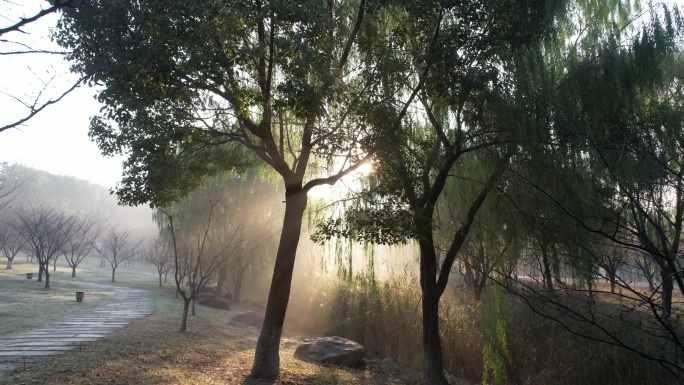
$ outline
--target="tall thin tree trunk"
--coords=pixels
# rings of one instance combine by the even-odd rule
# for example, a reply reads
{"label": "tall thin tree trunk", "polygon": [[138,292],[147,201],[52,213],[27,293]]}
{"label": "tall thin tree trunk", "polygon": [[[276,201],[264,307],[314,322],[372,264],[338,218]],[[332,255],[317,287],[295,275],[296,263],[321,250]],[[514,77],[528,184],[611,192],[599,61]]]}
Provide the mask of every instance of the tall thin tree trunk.
{"label": "tall thin tree trunk", "polygon": [[6,269],[12,269],[12,260],[14,259],[6,258],[8,259],[6,267]]}
{"label": "tall thin tree trunk", "polygon": [[76,265],[75,265],[73,266],[72,267],[72,278],[76,277]]}
{"label": "tall thin tree trunk", "polygon": [[237,302],[239,302],[241,298],[241,291],[243,279],[244,275],[246,271],[246,267],[243,267],[242,265],[238,267],[238,269],[236,273],[236,279],[234,285],[233,296],[233,300]]}
{"label": "tall thin tree trunk", "polygon": [[162,287],[162,277],[163,273],[159,273],[159,287]]}
{"label": "tall thin tree trunk", "polygon": [[181,326],[179,332],[180,333],[185,333],[187,324],[187,320],[190,303],[190,299],[184,299],[184,305],[182,319]]}
{"label": "tall thin tree trunk", "polygon": [[444,374],[442,352],[439,330],[439,297],[437,291],[436,279],[437,269],[437,260],[432,241],[431,230],[429,234],[422,234],[423,238],[419,241],[420,253],[420,280],[422,292],[423,332],[423,340],[424,360],[423,365],[426,378],[431,385],[448,385],[448,382]]}
{"label": "tall thin tree trunk", "polygon": [[115,282],[115,272],[116,268],[114,266],[112,269],[112,276],[111,281],[112,283]]}
{"label": "tall thin tree trunk", "polygon": [[44,271],[43,264],[39,262],[39,273],[37,282],[43,282],[43,275]]}
{"label": "tall thin tree trunk", "polygon": [[541,245],[542,256],[543,270],[544,268],[543,275],[543,279],[545,288],[548,292],[553,291],[553,277],[550,264],[548,252],[548,242],[542,240]]}
{"label": "tall thin tree trunk", "polygon": [[282,330],[288,303],[297,248],[300,239],[303,216],[307,203],[307,194],[300,187],[288,189],[286,193],[285,211],[282,231],[279,243],[269,295],[263,324],[256,347],[254,363],[251,373],[253,377],[263,379],[276,379],[279,373],[279,349]]}
{"label": "tall thin tree trunk", "polygon": [[57,259],[54,259],[53,262],[53,272],[56,271],[56,265]]}
{"label": "tall thin tree trunk", "polygon": [[191,314],[194,316],[196,316],[196,299],[194,295],[192,298],[192,307]]}
{"label": "tall thin tree trunk", "polygon": [[50,289],[50,284],[49,279],[50,281],[49,268],[49,262],[44,265],[45,281],[45,289]]}

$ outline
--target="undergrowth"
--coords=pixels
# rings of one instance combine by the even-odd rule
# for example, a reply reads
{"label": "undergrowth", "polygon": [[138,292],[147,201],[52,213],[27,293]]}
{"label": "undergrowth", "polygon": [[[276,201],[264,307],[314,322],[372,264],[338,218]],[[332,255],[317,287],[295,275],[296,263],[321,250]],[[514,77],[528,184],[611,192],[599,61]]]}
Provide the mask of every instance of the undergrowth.
{"label": "undergrowth", "polygon": [[[658,365],[620,348],[599,343],[573,335],[554,322],[532,313],[523,303],[502,294],[495,295],[496,290],[491,286],[480,302],[467,300],[459,294],[461,301],[442,299],[440,311],[440,323],[445,370],[451,375],[475,383],[496,383],[527,384],[584,384],[588,385],[623,384],[656,384],[672,382],[672,377]],[[347,281],[324,284],[308,290],[289,310],[290,315],[312,315],[306,318],[293,316],[288,319],[288,325],[312,334],[335,335],[354,340],[365,345],[369,358],[388,358],[408,369],[422,370],[422,334],[419,285],[415,280],[396,279],[381,283],[364,276],[359,276]],[[484,367],[488,367],[489,376],[485,376]],[[576,325],[581,331],[582,325]]]}

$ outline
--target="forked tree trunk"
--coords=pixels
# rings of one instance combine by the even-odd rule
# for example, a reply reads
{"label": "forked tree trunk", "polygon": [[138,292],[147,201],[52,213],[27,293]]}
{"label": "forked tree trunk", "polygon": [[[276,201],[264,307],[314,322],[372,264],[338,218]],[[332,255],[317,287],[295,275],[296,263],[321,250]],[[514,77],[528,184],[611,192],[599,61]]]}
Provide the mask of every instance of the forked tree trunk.
{"label": "forked tree trunk", "polygon": [[303,216],[307,203],[307,195],[299,188],[290,189],[286,193],[285,211],[282,231],[277,252],[273,275],[263,324],[256,347],[254,362],[251,374],[255,378],[272,380],[277,378],[279,371],[279,349],[282,330],[288,303],[298,243],[300,239]]}

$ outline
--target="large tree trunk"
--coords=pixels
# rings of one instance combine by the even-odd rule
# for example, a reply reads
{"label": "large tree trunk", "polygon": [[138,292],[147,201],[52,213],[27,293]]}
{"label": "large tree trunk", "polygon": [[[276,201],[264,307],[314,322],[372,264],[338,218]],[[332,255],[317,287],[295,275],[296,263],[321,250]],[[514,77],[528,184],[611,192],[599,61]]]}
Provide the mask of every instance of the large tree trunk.
{"label": "large tree trunk", "polygon": [[115,272],[116,268],[114,266],[112,269],[112,275],[111,282],[114,283],[115,281]]}
{"label": "large tree trunk", "polygon": [[73,266],[72,267],[72,278],[76,277],[76,265],[75,265]]}
{"label": "large tree trunk", "polygon": [[159,287],[162,287],[162,278],[163,272],[160,272],[159,275]]}
{"label": "large tree trunk", "polygon": [[425,375],[428,383],[432,385],[449,385],[443,370],[442,351],[439,330],[439,297],[437,291],[436,279],[437,269],[437,260],[433,245],[431,232],[430,234],[423,234],[424,239],[419,240],[420,252],[420,280],[422,292],[423,334],[424,364],[423,362]]}
{"label": "large tree trunk", "polygon": [[277,252],[271,285],[263,324],[256,347],[254,362],[251,375],[256,378],[271,380],[277,378],[279,371],[279,349],[282,330],[288,303],[294,266],[298,244],[300,238],[303,216],[307,203],[307,195],[300,188],[290,189],[286,192],[286,205],[281,235]]}
{"label": "large tree trunk", "polygon": [[37,282],[42,282],[43,280],[43,273],[44,271],[43,264],[39,262],[39,271],[38,278]]}
{"label": "large tree trunk", "polygon": [[6,269],[12,269],[12,263],[13,257],[11,260],[8,256],[7,260],[8,259],[6,267]]}

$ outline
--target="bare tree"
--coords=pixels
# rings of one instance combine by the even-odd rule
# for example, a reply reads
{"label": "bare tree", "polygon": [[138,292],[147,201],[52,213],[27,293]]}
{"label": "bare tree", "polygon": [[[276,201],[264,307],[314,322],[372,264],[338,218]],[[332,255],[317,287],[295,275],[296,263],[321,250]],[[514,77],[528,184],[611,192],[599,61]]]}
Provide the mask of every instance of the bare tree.
{"label": "bare tree", "polygon": [[135,255],[137,249],[142,242],[143,241],[135,242],[131,239],[132,230],[126,229],[122,230],[115,227],[110,227],[104,237],[100,242],[96,242],[94,246],[97,251],[108,261],[112,269],[112,277],[111,282],[115,282],[115,271],[122,262],[131,260]]}
{"label": "bare tree", "polygon": [[72,236],[68,239],[61,252],[68,264],[72,269],[72,278],[76,276],[76,268],[91,251],[97,238],[99,238],[104,229],[104,222],[94,215],[90,214],[74,218],[75,224]]}
{"label": "bare tree", "polygon": [[17,227],[16,215],[13,213],[5,217],[0,223],[0,243],[5,256],[7,259],[6,269],[12,269],[12,263],[14,259],[19,252],[25,245],[27,241],[25,237],[20,232]]}
{"label": "bare tree", "polygon": [[[223,248],[216,253],[206,254],[208,247],[208,240],[212,223],[212,214],[217,203],[209,201],[210,205],[206,226],[202,226],[194,236],[182,237],[178,236],[174,219],[168,212],[162,211],[166,217],[168,223],[167,228],[171,234],[175,271],[175,280],[178,292],[183,297],[184,305],[181,326],[179,332],[185,333],[187,325],[187,319],[190,303],[193,302],[193,315],[194,313],[194,301],[197,295],[217,269],[233,255],[236,249],[235,238],[238,231],[234,231],[232,235]],[[187,290],[183,288],[183,276],[185,277]]]}
{"label": "bare tree", "polygon": [[159,287],[162,287],[162,277],[170,271],[173,267],[173,263],[171,249],[171,245],[159,237],[156,237],[143,255],[143,260],[152,264],[155,266],[159,275]]}
{"label": "bare tree", "polygon": [[[30,54],[53,55],[62,56],[68,53],[61,50],[56,50],[51,47],[37,46],[25,38],[32,34],[26,29],[46,20],[48,16],[69,8],[75,8],[84,4],[86,0],[55,0],[44,2],[46,6],[37,7],[33,4],[3,0],[4,14],[0,19],[0,56],[24,56]],[[92,75],[90,74],[69,82],[66,86],[60,87],[60,90],[53,94],[49,91],[57,77],[51,74],[48,79],[37,76],[38,71],[29,68],[38,82],[39,88],[31,95],[19,95],[26,90],[0,90],[0,93],[7,97],[9,101],[18,105],[21,110],[18,115],[11,115],[8,121],[0,122],[0,132],[22,125],[48,107],[59,102]],[[49,29],[45,28],[44,38],[48,37]]]}
{"label": "bare tree", "polygon": [[41,282],[43,274],[45,275],[45,289],[50,289],[49,276],[49,263],[59,256],[62,249],[73,233],[74,223],[74,218],[66,214],[51,207],[43,206],[24,208],[17,210],[17,230],[26,240],[25,250],[37,258],[39,266],[39,273],[38,282]]}

